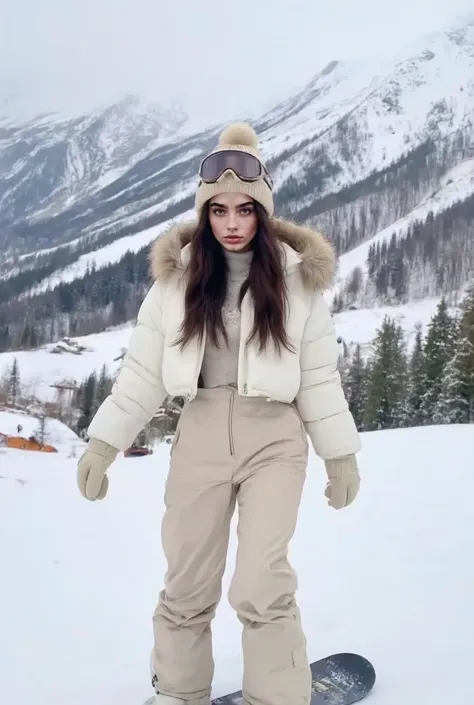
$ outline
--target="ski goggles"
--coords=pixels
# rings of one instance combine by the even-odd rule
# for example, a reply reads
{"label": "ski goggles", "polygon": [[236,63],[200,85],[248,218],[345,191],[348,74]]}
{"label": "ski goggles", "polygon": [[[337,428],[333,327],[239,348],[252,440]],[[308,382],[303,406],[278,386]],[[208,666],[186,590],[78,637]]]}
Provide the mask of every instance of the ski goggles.
{"label": "ski goggles", "polygon": [[259,159],[253,155],[246,152],[235,150],[223,150],[212,153],[205,158],[201,163],[199,171],[199,175],[203,182],[208,183],[215,183],[228,170],[233,171],[240,180],[247,182],[254,182],[261,178],[266,182],[270,189],[273,189],[273,183],[266,169]]}

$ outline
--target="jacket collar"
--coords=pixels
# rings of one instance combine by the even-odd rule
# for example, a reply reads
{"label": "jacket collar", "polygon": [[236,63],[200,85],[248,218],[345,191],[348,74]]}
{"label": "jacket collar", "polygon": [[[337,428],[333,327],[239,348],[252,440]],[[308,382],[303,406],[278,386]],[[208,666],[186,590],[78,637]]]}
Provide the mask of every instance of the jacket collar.
{"label": "jacket collar", "polygon": [[[336,259],[335,251],[329,241],[318,231],[309,227],[298,225],[290,221],[278,218],[270,218],[275,234],[282,246],[285,256],[285,268],[288,273],[299,267],[305,288],[313,290],[317,289],[322,291],[330,288],[335,273]],[[190,244],[196,225],[196,221],[189,221],[173,225],[152,243],[149,255],[151,276],[154,280],[167,281],[174,274],[184,270],[189,260]]]}

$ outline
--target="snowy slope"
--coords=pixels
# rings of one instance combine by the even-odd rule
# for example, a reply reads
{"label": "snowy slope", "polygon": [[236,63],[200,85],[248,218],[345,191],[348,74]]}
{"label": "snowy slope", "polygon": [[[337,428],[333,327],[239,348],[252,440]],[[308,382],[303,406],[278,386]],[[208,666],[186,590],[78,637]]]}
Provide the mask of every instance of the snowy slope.
{"label": "snowy slope", "polygon": [[[474,616],[472,589],[474,582],[474,525],[472,517],[474,430],[473,425],[372,432],[364,434],[360,460],[363,483],[356,504],[338,513],[328,508],[323,495],[325,473],[322,463],[311,454],[298,526],[291,548],[291,558],[298,574],[300,603],[311,659],[345,649],[361,652],[374,662],[378,677],[370,702],[374,705],[438,705],[470,703],[472,688],[468,677],[439,677],[440,664],[455,663],[457,674],[470,673]],[[141,705],[151,694],[148,665],[152,640],[151,617],[161,587],[165,567],[159,538],[169,447],[162,444],[150,458],[118,460],[110,472],[110,494],[103,503],[86,503],[76,488],[76,461],[60,454],[50,457],[10,450],[0,455],[0,552],[2,567],[0,586],[0,702],[10,705]],[[236,541],[234,521],[222,600],[213,626],[216,668],[213,694],[217,696],[241,686],[240,625],[225,599],[235,560]]]}
{"label": "snowy slope", "polygon": [[[343,255],[339,260],[338,273],[338,284],[343,283],[354,269],[358,267],[367,275],[366,262],[370,247],[377,244],[388,243],[393,233],[403,236],[411,225],[417,222],[424,222],[430,212],[434,215],[447,209],[455,203],[463,201],[474,193],[474,158],[462,161],[455,167],[449,170],[440,180],[439,188],[420,199],[419,203],[406,215],[398,219],[366,241]],[[334,292],[338,290],[339,286],[335,286]]]}
{"label": "snowy slope", "polygon": [[88,268],[99,269],[112,263],[117,262],[128,252],[136,252],[147,246],[171,225],[193,217],[193,211],[189,210],[178,217],[164,221],[164,222],[135,234],[126,236],[92,252],[80,256],[75,263],[43,279],[40,283],[21,296],[30,296],[54,287],[61,283],[65,283],[84,276]]}
{"label": "snowy slope", "polygon": [[[261,124],[266,125],[264,149],[269,158],[318,136],[318,147],[327,146],[330,161],[337,160],[342,168],[334,178],[327,181],[325,191],[336,191],[349,183],[359,181],[384,165],[394,162],[423,141],[429,133],[440,136],[452,133],[459,127],[472,124],[472,112],[474,101],[474,16],[453,29],[424,37],[414,46],[411,53],[375,63],[371,60],[342,63],[334,61],[309,84],[299,96],[281,104],[261,118]],[[301,178],[301,169],[307,167],[311,158],[311,153],[298,152],[295,157],[287,160],[277,171],[276,178],[283,182],[291,175]],[[363,139],[358,140],[349,160],[342,155],[343,140],[338,140],[337,129],[347,117]]]}

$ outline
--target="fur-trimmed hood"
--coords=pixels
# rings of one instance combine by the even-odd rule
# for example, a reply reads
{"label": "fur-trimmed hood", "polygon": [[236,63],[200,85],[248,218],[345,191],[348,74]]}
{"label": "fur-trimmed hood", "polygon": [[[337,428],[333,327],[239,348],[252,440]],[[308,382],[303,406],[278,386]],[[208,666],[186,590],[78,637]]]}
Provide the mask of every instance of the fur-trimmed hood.
{"label": "fur-trimmed hood", "polygon": [[[336,266],[336,257],[333,247],[325,237],[317,231],[308,227],[298,225],[290,221],[272,217],[271,221],[277,236],[284,246],[287,253],[287,267],[300,266],[305,288],[325,290],[331,286]],[[185,270],[186,256],[193,233],[196,227],[196,221],[188,221],[171,226],[169,230],[159,237],[152,243],[149,254],[150,271],[154,280],[166,281],[174,272]]]}

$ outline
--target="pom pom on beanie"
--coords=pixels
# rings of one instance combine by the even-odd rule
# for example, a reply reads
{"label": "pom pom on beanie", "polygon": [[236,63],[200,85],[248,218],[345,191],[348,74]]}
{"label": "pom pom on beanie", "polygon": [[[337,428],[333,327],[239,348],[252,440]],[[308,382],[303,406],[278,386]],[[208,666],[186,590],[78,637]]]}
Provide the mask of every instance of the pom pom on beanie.
{"label": "pom pom on beanie", "polygon": [[235,122],[224,128],[220,135],[219,142],[219,147],[224,148],[233,145],[247,146],[257,151],[258,145],[258,138],[256,132],[248,123],[240,122]]}

